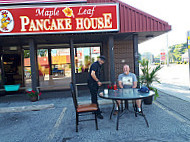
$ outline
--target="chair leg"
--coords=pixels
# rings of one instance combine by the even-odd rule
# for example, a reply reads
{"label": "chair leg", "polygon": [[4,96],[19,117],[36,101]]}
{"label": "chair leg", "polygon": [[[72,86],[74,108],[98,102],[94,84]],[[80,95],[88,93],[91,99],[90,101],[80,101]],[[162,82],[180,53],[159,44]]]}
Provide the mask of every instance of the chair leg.
{"label": "chair leg", "polygon": [[98,130],[98,126],[97,117],[97,112],[95,112],[95,118],[96,130]]}
{"label": "chair leg", "polygon": [[78,132],[78,122],[79,124],[78,120],[79,122],[78,118],[78,116],[79,118],[78,113],[76,113],[76,132]]}

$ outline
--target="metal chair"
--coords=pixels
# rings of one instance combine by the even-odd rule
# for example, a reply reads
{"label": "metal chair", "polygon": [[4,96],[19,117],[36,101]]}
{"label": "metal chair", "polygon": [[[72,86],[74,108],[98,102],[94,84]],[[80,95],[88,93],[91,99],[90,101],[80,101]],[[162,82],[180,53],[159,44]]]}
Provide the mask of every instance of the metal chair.
{"label": "metal chair", "polygon": [[[97,115],[97,111],[98,109],[97,104],[88,104],[78,105],[76,94],[76,92],[73,84],[71,83],[70,82],[70,87],[73,100],[74,106],[75,106],[76,116],[76,132],[78,132],[78,128],[79,122],[84,121],[86,121],[95,120],[96,128],[97,131],[98,129]],[[84,116],[87,115],[94,115],[95,119],[87,119],[79,120],[79,116]]]}

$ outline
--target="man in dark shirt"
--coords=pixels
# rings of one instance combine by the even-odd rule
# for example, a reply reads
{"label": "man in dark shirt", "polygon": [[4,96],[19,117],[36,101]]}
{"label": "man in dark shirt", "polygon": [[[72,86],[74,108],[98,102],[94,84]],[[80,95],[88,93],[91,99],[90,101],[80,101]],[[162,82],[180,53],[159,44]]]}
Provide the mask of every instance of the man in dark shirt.
{"label": "man in dark shirt", "polygon": [[101,114],[101,110],[100,112],[97,96],[99,86],[103,85],[102,84],[99,79],[100,79],[100,71],[102,64],[104,64],[106,58],[104,57],[106,56],[99,56],[101,57],[97,60],[99,61],[94,62],[91,66],[90,68],[88,82],[88,86],[90,90],[91,95],[91,99],[92,103],[97,104],[98,108],[98,112],[97,117],[101,119],[103,119],[103,116]]}

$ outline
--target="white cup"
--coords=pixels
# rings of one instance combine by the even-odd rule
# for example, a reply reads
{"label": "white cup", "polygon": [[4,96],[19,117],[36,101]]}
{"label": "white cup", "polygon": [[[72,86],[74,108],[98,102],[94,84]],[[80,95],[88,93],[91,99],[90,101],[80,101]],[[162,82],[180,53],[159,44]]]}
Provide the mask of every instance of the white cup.
{"label": "white cup", "polygon": [[108,96],[108,89],[104,89],[104,93],[105,97]]}

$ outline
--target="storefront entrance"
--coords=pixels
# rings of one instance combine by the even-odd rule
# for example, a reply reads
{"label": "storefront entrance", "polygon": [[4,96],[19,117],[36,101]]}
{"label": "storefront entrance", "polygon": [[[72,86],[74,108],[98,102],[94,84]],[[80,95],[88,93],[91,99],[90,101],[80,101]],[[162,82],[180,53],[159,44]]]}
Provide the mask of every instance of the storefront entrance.
{"label": "storefront entrance", "polygon": [[21,61],[21,55],[19,54],[4,54],[3,57],[4,74],[4,84],[6,85],[21,84],[22,84],[22,76]]}
{"label": "storefront entrance", "polygon": [[[58,45],[54,44],[56,45],[40,45],[37,51],[38,72],[39,74],[39,84],[40,90],[56,90],[67,89],[69,88],[69,84],[71,81],[71,69],[70,52],[70,48],[66,47],[63,46],[65,45]],[[79,83],[86,83],[87,81],[88,73],[90,66],[100,55],[100,46],[88,47],[90,46],[78,46],[78,48],[76,44],[75,51],[75,69],[76,81]],[[24,62],[25,86],[28,88],[32,87],[31,86],[31,71],[30,58],[30,54],[29,50],[24,50]],[[99,44],[94,44],[97,45],[101,45]]]}

